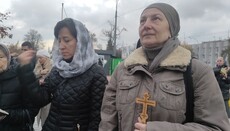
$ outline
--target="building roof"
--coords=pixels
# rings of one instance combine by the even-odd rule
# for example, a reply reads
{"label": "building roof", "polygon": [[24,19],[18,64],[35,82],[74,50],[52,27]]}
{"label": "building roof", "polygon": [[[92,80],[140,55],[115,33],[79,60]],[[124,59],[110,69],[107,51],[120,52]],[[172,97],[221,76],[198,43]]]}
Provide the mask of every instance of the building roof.
{"label": "building roof", "polygon": [[99,50],[95,49],[95,52],[99,55],[111,55],[112,56],[113,55],[113,51],[111,50]]}

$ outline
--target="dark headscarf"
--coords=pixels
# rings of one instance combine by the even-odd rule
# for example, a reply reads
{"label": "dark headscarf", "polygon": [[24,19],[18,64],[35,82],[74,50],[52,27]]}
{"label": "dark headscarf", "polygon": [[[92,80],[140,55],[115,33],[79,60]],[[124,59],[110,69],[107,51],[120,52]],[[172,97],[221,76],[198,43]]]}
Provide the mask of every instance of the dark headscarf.
{"label": "dark headscarf", "polygon": [[180,21],[178,12],[170,5],[165,3],[155,3],[153,4],[152,4],[148,6],[144,9],[142,13],[147,9],[154,8],[156,8],[160,10],[165,16],[169,24],[171,36],[174,37],[174,36],[178,36],[178,35],[180,28]]}
{"label": "dark headscarf", "polygon": [[[165,16],[169,24],[170,31],[171,35],[171,38],[170,38],[164,43],[162,48],[161,50],[150,64],[149,70],[152,71],[157,68],[160,64],[173,50],[179,46],[180,42],[177,37],[180,29],[180,21],[179,16],[176,10],[172,6],[165,3],[155,3],[148,6],[144,9],[142,13],[147,9],[154,8],[156,8],[160,10]],[[144,50],[150,52],[150,50],[155,51],[154,49],[146,49],[144,46],[143,48]],[[158,48],[157,46],[156,48]]]}

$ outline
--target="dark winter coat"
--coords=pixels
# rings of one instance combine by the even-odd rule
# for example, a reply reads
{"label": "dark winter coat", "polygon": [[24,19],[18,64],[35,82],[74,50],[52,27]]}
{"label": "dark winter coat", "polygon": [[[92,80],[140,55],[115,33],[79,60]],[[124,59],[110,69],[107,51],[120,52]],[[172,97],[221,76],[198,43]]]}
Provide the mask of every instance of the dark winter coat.
{"label": "dark winter coat", "polygon": [[30,102],[28,97],[23,90],[24,87],[21,85],[18,79],[16,71],[16,63],[13,63],[13,59],[10,61],[12,61],[10,67],[6,72],[0,73],[0,108],[8,112],[9,114],[6,118],[1,121],[0,122],[0,131],[26,131],[26,124],[29,123],[29,119],[27,114],[29,113],[32,122],[34,121],[34,117],[37,115],[39,108],[35,108]]}
{"label": "dark winter coat", "polygon": [[228,66],[224,65],[222,66],[221,66],[213,68],[215,75],[220,87],[224,100],[228,100],[229,99],[229,95],[230,81],[230,73],[228,70],[227,77],[228,78],[224,78],[223,75],[221,75],[220,71],[222,70],[220,69]]}
{"label": "dark winter coat", "polygon": [[96,64],[95,63],[92,67],[82,74],[76,77],[68,78],[64,78],[60,76],[55,67],[51,71],[47,78],[45,80],[45,84],[40,87],[37,81],[32,83],[30,81],[35,81],[35,76],[31,70],[31,66],[27,65],[17,71],[25,73],[21,73],[20,80],[24,82],[24,84],[29,84],[28,89],[27,89],[34,101],[36,103],[42,107],[51,101],[51,106],[49,114],[46,120],[42,130],[45,131],[76,131],[79,129],[82,131],[97,131],[100,120],[100,110],[105,87],[107,80],[102,67]]}

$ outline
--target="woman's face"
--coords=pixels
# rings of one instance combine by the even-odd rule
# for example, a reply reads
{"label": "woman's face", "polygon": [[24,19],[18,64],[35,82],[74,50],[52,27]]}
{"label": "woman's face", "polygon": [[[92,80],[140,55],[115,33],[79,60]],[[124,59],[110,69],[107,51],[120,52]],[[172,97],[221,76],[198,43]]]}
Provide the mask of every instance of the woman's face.
{"label": "woman's face", "polygon": [[67,27],[62,27],[64,28],[60,29],[58,36],[58,40],[60,44],[59,48],[62,55],[65,60],[71,59],[74,56],[77,44],[77,40],[71,33]]}
{"label": "woman's face", "polygon": [[142,14],[140,20],[139,32],[140,40],[142,45],[147,48],[150,47],[150,48],[159,46],[163,44],[170,36],[171,38],[170,32],[169,25],[167,20],[164,14],[159,10],[155,8],[149,8],[151,9],[146,9]]}
{"label": "woman's face", "polygon": [[47,58],[48,57],[39,56],[37,57],[39,62],[41,63],[39,64],[44,64]]}
{"label": "woman's face", "polygon": [[0,50],[0,73],[1,73],[7,69],[7,58],[5,54],[4,54],[2,50]]}

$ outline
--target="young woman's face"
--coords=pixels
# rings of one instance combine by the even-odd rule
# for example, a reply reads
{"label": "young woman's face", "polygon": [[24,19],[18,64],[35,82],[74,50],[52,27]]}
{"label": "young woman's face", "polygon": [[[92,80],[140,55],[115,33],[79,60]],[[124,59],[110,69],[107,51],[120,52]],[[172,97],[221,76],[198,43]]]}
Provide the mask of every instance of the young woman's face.
{"label": "young woman's face", "polygon": [[149,8],[151,9],[146,9],[142,14],[140,20],[139,32],[140,40],[143,46],[147,47],[156,47],[164,43],[170,36],[171,38],[170,32],[169,25],[167,20],[164,14],[159,10],[155,8]]}
{"label": "young woman's face", "polygon": [[0,50],[0,73],[1,73],[7,69],[7,58],[5,54],[4,54],[2,50]]}
{"label": "young woman's face", "polygon": [[77,38],[76,40],[75,36],[73,36],[67,27],[62,27],[64,28],[60,29],[58,36],[58,40],[60,45],[59,48],[61,53],[63,57],[63,59],[67,60],[72,58],[74,56],[77,44]]}

